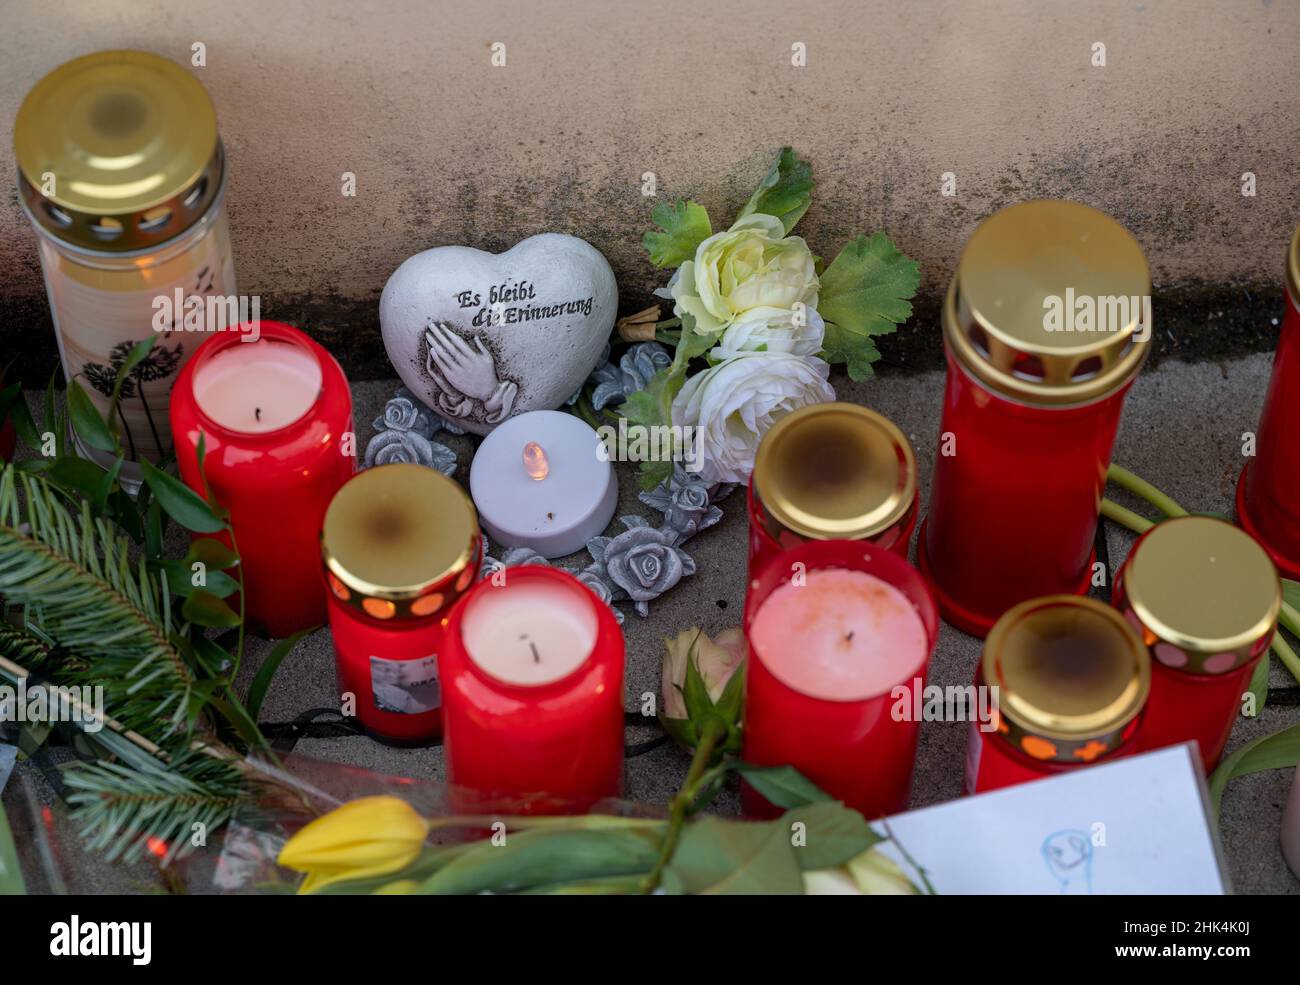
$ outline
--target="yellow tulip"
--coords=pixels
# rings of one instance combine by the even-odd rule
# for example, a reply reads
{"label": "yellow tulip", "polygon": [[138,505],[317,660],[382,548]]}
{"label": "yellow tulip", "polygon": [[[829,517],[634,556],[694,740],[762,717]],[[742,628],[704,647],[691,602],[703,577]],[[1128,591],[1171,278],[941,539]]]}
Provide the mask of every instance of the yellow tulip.
{"label": "yellow tulip", "polygon": [[428,823],[403,800],[389,796],[374,796],[354,800],[311,822],[289,840],[280,851],[279,865],[308,874],[298,892],[310,894],[336,882],[369,878],[400,871],[420,855],[428,830]]}

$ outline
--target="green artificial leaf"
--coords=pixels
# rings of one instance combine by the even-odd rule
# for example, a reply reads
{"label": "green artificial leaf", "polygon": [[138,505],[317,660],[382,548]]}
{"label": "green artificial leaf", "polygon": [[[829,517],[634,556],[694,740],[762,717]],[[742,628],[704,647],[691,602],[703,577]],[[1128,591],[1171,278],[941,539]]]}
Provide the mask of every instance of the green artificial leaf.
{"label": "green artificial leaf", "polygon": [[102,515],[107,508],[109,497],[114,488],[124,464],[124,457],[119,454],[116,458],[111,468],[102,472],[99,482],[90,498],[92,513],[96,515]]}
{"label": "green artificial leaf", "polygon": [[225,525],[213,511],[209,504],[180,480],[160,470],[147,461],[141,461],[143,479],[168,515],[186,529],[201,533],[213,533],[224,529]]}
{"label": "green artificial leaf", "polygon": [[697,650],[698,636],[692,643],[686,662],[683,695],[688,716],[698,726],[714,715],[714,704],[708,693],[708,689],[698,668]]}
{"label": "green artificial leaf", "polygon": [[643,243],[653,263],[659,268],[675,267],[687,260],[693,259],[699,244],[712,235],[711,221],[704,207],[693,201],[679,201],[675,203],[661,202],[655,206],[652,212],[652,219],[664,232],[649,231],[644,234]]}
{"label": "green artificial leaf", "polygon": [[223,600],[211,592],[203,589],[193,588],[186,598],[182,611],[184,618],[197,625],[222,628],[240,625],[240,616]]}
{"label": "green artificial leaf", "polygon": [[873,375],[871,364],[880,357],[872,336],[891,333],[912,314],[911,299],[920,283],[919,265],[902,254],[885,234],[878,232],[869,237],[860,236],[847,244],[821,277],[818,311],[826,323],[823,357],[830,363],[845,362],[851,379],[860,380]]}
{"label": "green artificial leaf", "polygon": [[219,539],[208,537],[194,539],[191,543],[186,560],[191,563],[197,561],[201,562],[208,568],[214,570],[223,570],[236,566],[239,561],[238,555],[228,546]]}
{"label": "green artificial leaf", "polygon": [[52,461],[43,476],[58,487],[61,491],[72,494],[73,498],[93,501],[100,489],[101,484],[106,474],[100,466],[90,460],[74,456],[66,456]]}
{"label": "green artificial leaf", "polygon": [[1235,751],[1221,762],[1210,778],[1209,789],[1212,807],[1216,816],[1219,811],[1224,790],[1230,780],[1243,775],[1273,769],[1295,766],[1300,759],[1300,724],[1296,724],[1271,735],[1251,741]]}
{"label": "green artificial leaf", "polygon": [[1248,691],[1253,695],[1254,707],[1254,713],[1251,717],[1257,717],[1264,708],[1267,700],[1269,675],[1270,671],[1270,659],[1266,653],[1257,663],[1248,686]]}
{"label": "green artificial leaf", "polygon": [[783,819],[771,822],[736,821],[707,816],[686,826],[665,874],[681,892],[694,894],[749,895],[800,895],[803,891],[801,871],[791,840],[791,834]]}
{"label": "green artificial leaf", "polygon": [[655,427],[671,424],[670,413],[672,398],[680,387],[680,380],[674,388],[669,368],[657,372],[647,383],[645,387],[632,393],[619,408],[619,413],[632,425]]}
{"label": "green artificial leaf", "polygon": [[[40,449],[41,443],[40,436],[30,410],[25,399],[20,398],[12,403],[7,411],[13,422],[16,434],[29,449],[36,451]],[[14,384],[15,388],[21,384]]]}
{"label": "green artificial leaf", "polygon": [[0,896],[17,896],[26,895],[26,888],[18,858],[14,838],[3,805],[0,803]]}
{"label": "green artificial leaf", "polygon": [[238,591],[238,583],[219,568],[210,568],[206,566],[202,569],[202,584],[194,584],[196,572],[192,566],[196,563],[200,563],[188,557],[183,559],[149,559],[149,569],[165,574],[167,589],[173,594],[187,598],[199,591],[204,591],[220,599],[228,598]]}
{"label": "green artificial leaf", "polygon": [[743,662],[727,682],[715,706],[716,713],[728,723],[728,736],[725,746],[726,751],[739,754],[741,744],[741,731],[739,727],[743,713],[745,666]]}
{"label": "green artificial leaf", "polygon": [[643,461],[638,464],[638,484],[640,489],[647,492],[652,491],[670,478],[673,472],[673,463],[669,461]]}
{"label": "green artificial leaf", "polygon": [[1283,596],[1284,601],[1293,608],[1300,609],[1300,582],[1283,578],[1285,579],[1281,579]]}
{"label": "green artificial leaf", "polygon": [[774,806],[783,809],[791,809],[824,802],[834,802],[832,798],[792,766],[762,766],[740,762],[734,767],[754,789]]}
{"label": "green artificial leaf", "polygon": [[694,749],[698,742],[698,734],[693,723],[688,719],[680,719],[670,718],[660,714],[658,718],[666,733],[681,746],[688,749]]}
{"label": "green artificial leaf", "polygon": [[257,720],[262,705],[276,672],[285,658],[303,637],[315,631],[318,627],[309,627],[277,642],[259,668],[250,686],[245,704],[249,715],[253,720]]}
{"label": "green artificial leaf", "polygon": [[424,883],[421,893],[435,895],[520,892],[535,887],[616,876],[649,873],[658,859],[662,834],[658,825],[641,828],[604,829],[562,828],[510,832],[501,846],[485,840],[447,864]]}
{"label": "green artificial leaf", "polygon": [[784,147],[780,152],[776,161],[739,214],[738,219],[757,213],[769,214],[781,219],[787,236],[811,205],[811,194],[815,184],[810,163],[799,157],[791,147]]}
{"label": "green artificial leaf", "polygon": [[69,381],[67,391],[68,407],[74,429],[85,443],[96,450],[115,453],[117,449],[117,441],[79,381],[74,379]]}
{"label": "green artificial leaf", "polygon": [[[836,801],[824,801],[790,809],[780,820],[793,839],[797,830],[801,837],[794,843],[794,851],[801,869],[808,871],[842,865],[882,840],[860,813]],[[795,825],[804,825],[798,830]]]}

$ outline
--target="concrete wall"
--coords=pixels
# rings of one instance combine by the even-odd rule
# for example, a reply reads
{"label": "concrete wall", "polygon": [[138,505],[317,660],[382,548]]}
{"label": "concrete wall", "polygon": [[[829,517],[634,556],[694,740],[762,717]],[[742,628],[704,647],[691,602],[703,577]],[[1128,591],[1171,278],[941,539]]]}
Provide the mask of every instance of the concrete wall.
{"label": "concrete wall", "polygon": [[[586,237],[609,257],[619,277],[625,311],[640,307],[659,280],[638,246],[653,202],[641,196],[641,173],[656,172],[660,197],[693,196],[728,222],[782,143],[793,143],[814,165],[819,187],[800,231],[828,257],[853,233],[882,228],[923,265],[925,284],[913,337],[885,349],[891,362],[934,365],[933,304],[972,225],[1000,205],[1036,196],[1072,197],[1110,211],[1130,227],[1149,253],[1157,279],[1157,320],[1180,326],[1162,350],[1218,356],[1270,346],[1285,246],[1300,216],[1300,4],[1293,0],[915,0],[891,2],[745,0],[384,2],[233,0],[202,4],[169,0],[4,0],[0,34],[0,145],[10,155],[12,119],[27,88],[46,71],[75,55],[108,47],[142,47],[186,63],[195,40],[207,45],[207,67],[193,69],[213,95],[230,157],[229,201],[241,291],[262,294],[264,313],[308,326],[333,344],[357,376],[388,375],[377,333],[376,300],[385,279],[404,257],[428,246],[460,242],[497,251],[532,233],[558,229]],[[0,345],[34,375],[48,373],[52,352],[33,240],[7,177],[0,201]],[[343,171],[357,174],[357,198],[339,194]],[[1259,176],[1256,198],[1239,193],[1244,170]],[[940,196],[940,175],[957,174],[957,197]],[[1107,45],[1107,67],[1092,67],[1090,45]],[[507,43],[505,68],[489,64],[495,41]],[[793,42],[807,44],[807,66],[791,66]]]}

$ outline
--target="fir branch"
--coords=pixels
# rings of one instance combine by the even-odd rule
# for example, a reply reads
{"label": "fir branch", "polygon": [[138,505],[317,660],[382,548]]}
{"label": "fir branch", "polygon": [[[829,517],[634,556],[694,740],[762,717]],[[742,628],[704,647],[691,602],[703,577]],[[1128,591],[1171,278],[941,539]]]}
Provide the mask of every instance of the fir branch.
{"label": "fir branch", "polygon": [[89,667],[53,676],[61,683],[104,685],[116,717],[127,726],[162,742],[182,731],[202,704],[191,702],[194,675],[170,640],[173,626],[167,592],[159,590],[142,557],[137,565],[130,562],[128,538],[117,533],[109,521],[91,516],[89,504],[82,502],[79,515],[71,514],[47,481],[23,475],[21,498],[15,471],[9,466],[0,477],[0,595],[9,603],[26,607],[27,622]]}

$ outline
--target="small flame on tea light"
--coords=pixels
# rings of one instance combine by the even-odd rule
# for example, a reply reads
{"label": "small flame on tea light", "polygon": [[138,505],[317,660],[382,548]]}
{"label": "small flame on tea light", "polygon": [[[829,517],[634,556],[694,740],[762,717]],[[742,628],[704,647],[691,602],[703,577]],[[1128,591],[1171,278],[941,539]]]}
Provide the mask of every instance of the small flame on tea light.
{"label": "small flame on tea light", "polygon": [[523,449],[522,456],[525,469],[527,473],[532,479],[540,481],[546,478],[549,473],[549,465],[543,448],[537,442],[528,442]]}

